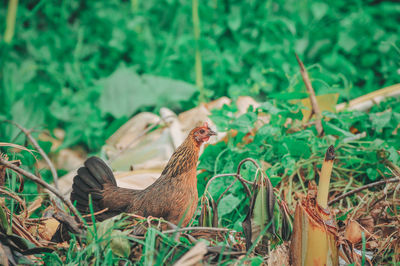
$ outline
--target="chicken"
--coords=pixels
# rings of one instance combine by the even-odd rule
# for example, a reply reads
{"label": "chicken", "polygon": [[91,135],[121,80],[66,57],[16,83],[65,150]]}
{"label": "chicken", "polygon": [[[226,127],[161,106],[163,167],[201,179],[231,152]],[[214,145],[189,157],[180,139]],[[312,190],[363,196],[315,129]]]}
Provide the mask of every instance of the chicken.
{"label": "chicken", "polygon": [[85,214],[89,213],[89,194],[91,196],[94,212],[107,208],[107,211],[97,216],[97,219],[102,220],[116,215],[123,212],[136,214],[145,217],[150,216],[163,218],[175,224],[187,225],[193,216],[196,209],[198,200],[196,171],[200,149],[201,145],[216,133],[210,129],[206,122],[202,126],[194,128],[182,144],[174,152],[160,176],[153,184],[143,190],[136,190],[118,187],[114,176],[110,168],[100,158],[92,157],[86,160],[83,167],[79,168],[76,176],[74,177],[71,196],[71,201],[76,203],[76,207],[81,213]]}

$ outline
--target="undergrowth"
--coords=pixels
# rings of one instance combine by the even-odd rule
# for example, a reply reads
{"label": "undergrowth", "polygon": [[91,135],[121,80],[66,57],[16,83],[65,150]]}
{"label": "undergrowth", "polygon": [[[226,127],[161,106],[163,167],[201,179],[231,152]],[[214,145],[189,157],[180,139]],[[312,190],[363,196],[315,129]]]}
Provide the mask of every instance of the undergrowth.
{"label": "undergrowth", "polygon": [[[83,0],[57,1],[32,0],[19,2],[16,23],[15,35],[9,45],[1,39],[0,48],[0,118],[12,120],[28,128],[44,129],[64,128],[66,137],[61,148],[81,144],[91,151],[98,151],[105,139],[134,114],[144,110],[156,111],[164,105],[177,111],[185,110],[197,105],[199,93],[195,88],[176,91],[177,84],[168,85],[170,80],[182,80],[194,85],[198,69],[195,65],[196,49],[200,51],[204,89],[203,98],[209,100],[224,96],[235,98],[240,95],[251,95],[262,101],[275,94],[304,92],[298,74],[295,52],[309,65],[315,64],[309,68],[317,94],[340,92],[340,103],[374,90],[400,82],[397,70],[400,66],[398,15],[400,11],[400,5],[390,1],[292,1],[263,1],[259,0],[237,1],[200,1],[198,6],[199,20],[195,25],[200,35],[197,41],[192,24],[192,1],[165,0],[161,1],[122,1],[118,0],[89,2]],[[0,125],[0,135],[8,141],[13,140],[21,144],[22,138],[14,139],[19,131],[8,125]],[[169,78],[165,80],[152,80],[147,85],[135,74],[147,74]],[[5,1],[0,7],[0,18],[6,18],[7,6]],[[0,32],[5,32],[6,23],[1,23]],[[112,96],[107,92],[110,87],[116,91]],[[131,84],[124,88],[122,84]]]}
{"label": "undergrowth", "polygon": [[[337,154],[332,179],[331,198],[362,185],[390,177],[388,164],[400,165],[399,149],[400,99],[390,99],[374,106],[368,111],[323,112],[324,137],[319,138],[313,125],[303,126],[302,106],[290,100],[307,97],[293,53],[298,54],[307,65],[317,94],[339,93],[339,103],[399,82],[400,61],[398,16],[400,7],[395,1],[263,1],[259,0],[237,1],[198,1],[199,19],[195,25],[200,31],[197,37],[193,32],[192,1],[165,0],[161,1],[39,1],[19,2],[14,39],[9,44],[0,39],[0,119],[12,120],[32,130],[32,135],[37,138],[40,131],[61,128],[66,132],[59,150],[81,144],[91,153],[97,153],[108,136],[135,114],[142,111],[158,112],[161,107],[166,106],[178,112],[197,106],[201,100],[213,100],[225,95],[234,100],[241,95],[252,96],[262,104],[256,108],[252,107],[239,117],[232,116],[238,110],[234,104],[212,112],[210,117],[220,132],[228,132],[226,140],[207,147],[200,159],[198,182],[199,196],[203,194],[206,183],[215,174],[236,172],[237,164],[246,157],[254,158],[270,178],[277,195],[287,201],[292,211],[297,193],[305,194],[310,181],[318,181],[318,173],[326,148],[334,144]],[[82,239],[72,234],[72,240],[58,251],[38,256],[38,262],[50,264],[116,264],[120,261],[144,265],[174,262],[194,246],[185,236],[167,235],[152,227],[141,240],[125,231],[126,217],[121,216],[112,220],[94,224]],[[242,232],[242,225],[249,203],[241,186],[235,183],[218,205],[218,225]],[[28,151],[1,147],[11,160],[20,159],[23,167],[51,182],[51,173],[45,169],[38,169],[39,154],[35,153],[37,161]],[[24,191],[19,191],[20,182],[16,174],[8,172],[5,187],[29,203],[46,194],[30,181],[25,182]],[[0,123],[0,142],[16,143],[32,148],[20,131],[7,123]],[[337,221],[344,221],[351,210],[356,209],[362,200],[353,195],[336,205],[342,208]],[[209,187],[209,194],[217,199],[233,179],[219,178]],[[230,233],[223,233],[212,245],[226,248],[233,245]],[[13,199],[5,198],[5,206],[14,214],[20,214],[22,207]],[[200,68],[196,66],[196,53],[201,60],[203,89],[200,96],[199,84],[194,85]],[[257,169],[246,164],[241,173],[248,180],[255,176]],[[261,264],[263,257],[250,253],[240,260]],[[392,260],[393,250],[388,249],[375,261],[386,262]],[[233,263],[229,256],[210,257],[207,262]],[[52,203],[46,197],[43,206],[32,214],[32,218],[42,217],[44,209]],[[38,141],[45,152],[50,154],[52,142]],[[7,7],[4,2],[0,7],[0,18],[6,18]],[[385,214],[392,217],[400,211],[396,206]],[[243,245],[240,235],[234,237],[234,244]],[[0,32],[5,32],[5,23],[0,25]],[[283,242],[279,236],[275,246]],[[200,215],[198,210],[194,225]]]}

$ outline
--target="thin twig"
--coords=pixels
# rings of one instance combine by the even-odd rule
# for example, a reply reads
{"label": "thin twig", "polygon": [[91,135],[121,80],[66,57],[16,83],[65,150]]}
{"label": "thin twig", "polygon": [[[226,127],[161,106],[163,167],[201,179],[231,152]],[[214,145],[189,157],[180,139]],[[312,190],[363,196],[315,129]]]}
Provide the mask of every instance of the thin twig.
{"label": "thin twig", "polygon": [[217,207],[218,206],[220,201],[222,198],[230,189],[237,181],[237,179],[235,179],[225,190],[219,197],[216,202]]}
{"label": "thin twig", "polygon": [[246,183],[253,184],[253,183],[242,178],[241,177],[241,176],[236,173],[228,173],[226,174],[221,174],[213,176],[207,183],[206,187],[204,191],[208,191],[208,188],[211,183],[216,179],[222,177],[228,177],[232,176],[237,178],[238,180],[241,179],[242,179],[242,181]]}
{"label": "thin twig", "polygon": [[213,246],[211,247],[207,247],[207,251],[210,253],[216,253],[227,256],[233,256],[244,255],[248,252],[244,251],[228,250],[223,251],[223,248],[229,248],[231,247]]}
{"label": "thin twig", "polygon": [[69,199],[68,199],[59,191],[54,187],[50,185],[38,177],[27,171],[18,167],[6,160],[0,157],[0,165],[4,165],[8,168],[13,170],[18,173],[23,175],[29,179],[39,184],[50,191],[56,196],[62,200],[68,207],[76,217],[79,221],[80,223],[84,224],[84,222],[78,213],[76,209],[72,204]]}
{"label": "thin twig", "polygon": [[305,68],[303,63],[300,59],[296,53],[296,57],[297,61],[300,67],[300,72],[306,87],[309,94],[311,104],[312,108],[312,113],[314,113],[316,117],[316,128],[319,136],[321,136],[323,132],[323,129],[321,119],[322,118],[321,114],[316,97],[315,92],[313,88],[307,71]]}
{"label": "thin twig", "polygon": [[360,187],[348,192],[341,195],[332,200],[327,204],[330,205],[344,198],[366,189],[370,188],[384,184],[391,183],[400,182],[400,178],[396,177],[397,178],[386,179],[388,180],[383,180],[368,184]]}
{"label": "thin twig", "polygon": [[12,124],[18,128],[24,133],[31,143],[41,155],[46,162],[49,167],[51,172],[53,176],[54,184],[57,189],[59,188],[58,185],[58,177],[57,172],[53,164],[47,155],[43,150],[38,143],[35,138],[32,137],[31,132],[32,131],[28,130],[17,123],[13,121],[8,120],[4,120],[4,122],[6,122]]}
{"label": "thin twig", "polygon": [[224,228],[206,227],[186,227],[184,228],[179,228],[170,230],[162,231],[162,233],[166,233],[164,234],[171,233],[180,232],[200,230],[211,231],[215,231],[226,232],[233,231],[235,230]]}
{"label": "thin twig", "polygon": [[[97,212],[95,212],[92,214],[95,216],[101,214],[109,210],[108,208],[105,208]],[[84,218],[90,217],[93,215],[91,214],[87,214],[82,216]]]}
{"label": "thin twig", "polygon": [[[260,167],[256,161],[254,159],[250,158],[245,158],[238,164],[237,171],[237,177],[238,179],[242,184],[245,189],[247,194],[250,198],[251,194],[251,192],[245,181],[240,175],[241,167],[245,162],[249,161],[253,163],[257,168],[261,168]],[[256,183],[256,180],[254,180],[254,182],[252,184]]]}
{"label": "thin twig", "polygon": [[[0,187],[4,186],[5,182],[5,175],[6,167],[4,167],[0,166]],[[20,160],[14,160],[10,161],[7,155],[7,154],[0,153],[0,157],[5,158],[3,159],[8,160],[9,162],[18,166],[20,166]],[[23,180],[20,179],[20,183],[23,184]],[[19,192],[21,189],[21,184],[20,187]]]}
{"label": "thin twig", "polygon": [[28,215],[27,209],[25,201],[24,201],[16,194],[9,191],[5,190],[1,188],[0,189],[0,194],[4,194],[7,195],[12,198],[19,202],[22,207],[22,210],[24,214],[24,220],[27,219]]}

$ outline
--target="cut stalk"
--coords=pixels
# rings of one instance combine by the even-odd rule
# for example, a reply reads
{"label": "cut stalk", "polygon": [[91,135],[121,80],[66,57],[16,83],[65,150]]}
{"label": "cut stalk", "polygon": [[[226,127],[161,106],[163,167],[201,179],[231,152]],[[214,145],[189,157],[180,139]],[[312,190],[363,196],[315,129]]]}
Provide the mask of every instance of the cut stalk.
{"label": "cut stalk", "polygon": [[325,155],[325,158],[323,163],[319,182],[317,198],[317,202],[321,207],[326,208],[328,207],[328,199],[329,189],[330,179],[332,171],[334,158],[335,158],[335,154],[334,147],[331,145],[328,149]]}
{"label": "cut stalk", "polygon": [[[333,145],[327,150],[321,172],[318,190],[315,186],[310,185],[307,197],[300,200],[297,205],[295,213],[292,239],[291,241],[290,254],[291,264],[296,266],[299,265],[303,266],[310,265],[330,265],[334,266],[339,264],[338,261],[337,228],[334,216],[327,207],[330,178],[335,157]],[[314,196],[317,191],[317,197]]]}
{"label": "cut stalk", "polygon": [[10,43],[12,41],[14,34],[15,30],[15,26],[16,16],[18,4],[18,0],[9,0],[6,22],[6,28],[4,36],[4,40],[6,43]]}

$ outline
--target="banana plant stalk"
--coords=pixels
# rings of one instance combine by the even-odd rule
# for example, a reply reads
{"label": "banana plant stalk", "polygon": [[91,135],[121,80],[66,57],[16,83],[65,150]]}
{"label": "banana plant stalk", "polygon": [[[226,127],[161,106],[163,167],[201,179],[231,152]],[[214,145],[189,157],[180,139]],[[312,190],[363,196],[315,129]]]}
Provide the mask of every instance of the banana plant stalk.
{"label": "banana plant stalk", "polygon": [[296,207],[292,240],[290,250],[291,265],[338,265],[337,230],[334,217],[327,208],[330,179],[335,155],[333,146],[330,146],[327,150],[321,172],[317,196],[315,196],[316,188],[311,185],[306,198],[299,201]]}

